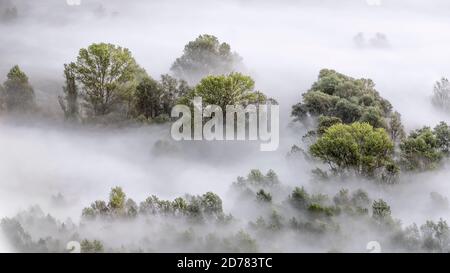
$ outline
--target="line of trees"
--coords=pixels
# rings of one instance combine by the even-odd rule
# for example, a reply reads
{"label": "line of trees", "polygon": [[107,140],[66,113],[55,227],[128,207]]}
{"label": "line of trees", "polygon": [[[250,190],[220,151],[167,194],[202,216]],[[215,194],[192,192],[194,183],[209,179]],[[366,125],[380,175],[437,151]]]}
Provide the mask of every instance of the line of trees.
{"label": "line of trees", "polygon": [[[121,187],[111,188],[108,201],[96,201],[82,211],[82,220],[78,226],[69,220],[61,222],[36,207],[21,213],[12,218],[3,218],[0,222],[0,227],[12,245],[20,252],[66,252],[66,242],[74,240],[81,242],[81,252],[154,251],[181,249],[201,251],[255,251],[271,249],[275,246],[290,249],[296,244],[301,244],[304,250],[312,240],[314,249],[325,251],[365,251],[365,239],[358,241],[358,236],[352,236],[360,230],[381,243],[385,251],[446,252],[450,251],[450,228],[445,220],[427,221],[419,226],[415,224],[403,227],[400,221],[394,217],[390,206],[385,200],[371,197],[367,192],[361,189],[350,190],[343,188],[331,195],[308,190],[304,187],[291,187],[283,184],[279,181],[276,173],[271,170],[264,174],[259,170],[253,170],[244,178],[240,176],[232,186],[232,192],[238,192],[231,201],[239,206],[240,215],[248,214],[246,219],[240,219],[224,214],[222,200],[218,195],[210,192],[197,196],[188,195],[171,200],[163,200],[153,195],[138,204],[126,195]],[[124,224],[128,227],[139,226],[139,231],[129,238],[123,238],[120,248],[114,247],[114,241],[108,241],[112,234],[120,234],[119,230],[123,230]],[[273,244],[286,237],[288,233],[293,244]],[[164,229],[155,237],[155,226],[160,226]],[[442,197],[433,192],[431,197],[442,202]],[[100,228],[103,232],[97,233],[92,231]],[[362,244],[359,248],[354,244]],[[35,235],[37,229],[40,235]],[[354,239],[349,241],[349,236]]]}

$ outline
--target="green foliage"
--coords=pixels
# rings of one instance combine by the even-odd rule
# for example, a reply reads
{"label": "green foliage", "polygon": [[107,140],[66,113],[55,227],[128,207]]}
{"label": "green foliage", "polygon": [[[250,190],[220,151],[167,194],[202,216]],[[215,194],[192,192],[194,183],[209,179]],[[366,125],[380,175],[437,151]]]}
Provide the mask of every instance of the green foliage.
{"label": "green foliage", "polygon": [[266,97],[260,92],[254,90],[254,86],[255,84],[252,78],[239,73],[232,73],[227,75],[208,76],[202,79],[193,90],[180,100],[180,103],[187,105],[191,105],[191,100],[195,97],[201,97],[204,105],[217,105],[221,107],[224,112],[227,105],[240,105],[245,106],[252,103],[266,102]]}
{"label": "green foliage", "polygon": [[273,170],[269,170],[265,176],[259,169],[254,169],[249,172],[246,178],[242,177],[238,177],[236,182],[234,182],[232,186],[236,189],[240,190],[242,192],[246,192],[254,196],[254,192],[262,190],[269,190],[275,187],[279,186],[279,180],[277,174]]}
{"label": "green foliage", "polygon": [[307,92],[303,94],[303,101],[293,106],[292,115],[295,120],[302,120],[309,114],[312,116],[327,116],[339,118],[343,123],[366,122],[377,128],[387,128],[387,120],[391,116],[392,106],[388,101],[381,97],[374,87],[374,83],[369,79],[355,79],[332,70],[324,69],[320,71],[318,79]]}
{"label": "green foliage", "polygon": [[376,199],[373,203],[372,208],[372,218],[379,222],[383,222],[391,220],[391,211],[390,207],[384,200],[380,199],[377,202]]}
{"label": "green foliage", "polygon": [[450,232],[449,227],[446,221],[441,219],[436,223],[432,221],[428,221],[423,225],[420,228],[423,238],[423,248],[430,252],[446,252],[450,251]]}
{"label": "green foliage", "polygon": [[185,81],[176,79],[167,74],[165,75],[161,75],[161,81],[159,82],[147,76],[146,76],[139,82],[133,95],[133,110],[134,116],[143,117],[148,120],[151,119],[157,122],[164,122],[170,120],[170,113],[177,100],[188,93],[191,89]]}
{"label": "green foliage", "polygon": [[226,221],[230,218],[223,213],[222,202],[221,198],[216,193],[208,192],[200,196],[186,196],[185,198],[179,197],[172,201],[159,199],[156,195],[152,195],[138,205],[131,199],[127,199],[126,195],[120,187],[115,187],[110,192],[108,205],[103,201],[96,201],[88,207],[83,209],[82,215],[84,220],[88,220],[103,219],[110,220],[130,218],[134,218],[140,215],[147,215],[176,216],[185,217],[188,219],[197,220],[216,219],[214,220]]}
{"label": "green foliage", "polygon": [[317,133],[320,135],[324,134],[327,129],[332,126],[336,124],[342,123],[342,121],[340,118],[334,117],[324,116],[320,116],[318,119]]}
{"label": "green foliage", "polygon": [[7,110],[9,111],[13,111],[28,112],[34,110],[35,106],[35,96],[34,91],[32,87],[29,82],[27,75],[16,65],[11,69],[7,75],[7,79],[3,85],[4,87],[3,96]]}
{"label": "green foliage", "polygon": [[134,109],[138,114],[142,115],[146,118],[154,118],[161,114],[161,99],[163,91],[158,82],[154,80],[149,77],[145,77],[138,85],[135,92],[134,103]]}
{"label": "green foliage", "polygon": [[377,170],[384,167],[392,161],[391,157],[393,150],[393,145],[384,129],[379,128],[375,129],[370,125],[366,123],[354,123],[349,125],[345,124],[336,124],[327,129],[323,135],[314,144],[310,146],[310,153],[314,156],[322,160],[330,166],[331,170],[338,173],[347,170],[352,170],[357,173],[371,177],[375,175]]}
{"label": "green foliage", "polygon": [[404,126],[402,125],[401,120],[401,116],[398,112],[394,112],[390,117],[388,129],[388,131],[390,134],[391,139],[395,142],[399,140],[402,140],[405,136]]}
{"label": "green foliage", "polygon": [[78,86],[76,82],[76,77],[74,73],[74,69],[73,65],[69,65],[65,64],[64,67],[65,85],[63,88],[64,96],[58,96],[58,100],[62,110],[63,110],[64,114],[66,120],[77,120],[79,117],[79,104],[78,100],[79,94],[79,90]]}
{"label": "green foliage", "polygon": [[123,191],[121,187],[114,187],[116,188],[112,188],[112,189],[109,196],[109,201],[108,205],[111,209],[116,210],[120,210],[124,209],[126,200],[126,195]]}
{"label": "green foliage", "polygon": [[84,100],[84,104],[89,111],[89,114],[93,116],[101,116],[111,113],[124,99],[128,83],[134,80],[139,70],[139,68],[129,50],[115,45],[103,43],[93,44],[86,48],[80,49],[76,62],[69,65],[73,68],[73,72],[76,78],[82,85],[82,96]]}
{"label": "green foliage", "polygon": [[87,240],[84,240],[80,243],[81,247],[81,252],[84,253],[99,253],[104,252],[104,248],[102,243],[100,241],[96,240],[91,241]]}
{"label": "green foliage", "polygon": [[310,204],[310,196],[303,186],[302,188],[296,187],[290,196],[289,199],[290,204],[295,208],[302,210],[303,210],[307,209]]}
{"label": "green foliage", "polygon": [[438,149],[447,155],[450,153],[450,127],[447,123],[443,122],[440,122],[434,129],[434,135],[436,136],[437,144]]}
{"label": "green foliage", "polygon": [[442,122],[433,130],[429,127],[425,127],[411,132],[409,136],[402,141],[400,145],[402,166],[408,170],[420,170],[418,171],[430,170],[436,168],[443,157],[448,155],[448,148],[450,145],[450,132],[449,127],[446,123]]}
{"label": "green foliage", "polygon": [[272,201],[272,197],[270,193],[268,192],[266,192],[262,189],[257,192],[256,197],[257,201],[259,201],[265,203],[270,203]]}
{"label": "green foliage", "polygon": [[206,76],[211,75],[225,74],[236,70],[241,63],[241,58],[235,53],[231,52],[230,46],[226,43],[220,43],[216,36],[206,34],[198,36],[194,41],[190,41],[184,48],[183,55],[175,60],[170,70],[178,77],[186,80],[191,83],[195,83],[199,80]]}
{"label": "green foliage", "polygon": [[172,108],[176,103],[178,99],[186,95],[190,92],[192,88],[188,85],[186,81],[177,79],[167,74],[162,74],[160,82],[160,88],[162,89],[161,106],[163,112],[170,115]]}

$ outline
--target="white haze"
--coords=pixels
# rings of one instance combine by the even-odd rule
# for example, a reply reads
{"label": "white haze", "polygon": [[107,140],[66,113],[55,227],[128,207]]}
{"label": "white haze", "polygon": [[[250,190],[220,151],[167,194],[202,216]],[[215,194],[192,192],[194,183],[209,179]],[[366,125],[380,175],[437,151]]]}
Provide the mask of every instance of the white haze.
{"label": "white haze", "polygon": [[[290,147],[300,141],[301,134],[294,134],[288,127],[290,108],[312,84],[321,68],[331,68],[348,75],[373,79],[381,95],[391,101],[395,109],[400,112],[408,130],[425,125],[432,125],[450,118],[433,109],[429,100],[434,82],[443,76],[450,76],[450,16],[450,3],[444,0],[424,1],[382,1],[381,6],[369,6],[364,0],[332,1],[199,1],[166,0],[144,1],[96,1],[82,0],[82,6],[68,7],[64,0],[20,1],[9,1],[19,7],[19,22],[0,25],[0,81],[12,66],[18,63],[27,74],[37,93],[38,103],[44,111],[54,116],[61,115],[56,98],[61,91],[63,64],[74,60],[79,49],[95,42],[109,42],[129,48],[138,62],[155,78],[168,72],[173,61],[182,54],[183,46],[200,34],[209,33],[230,44],[233,50],[241,55],[250,75],[255,79],[257,88],[278,100],[282,111],[280,151],[269,153],[259,152],[257,145],[249,147],[235,144],[226,144],[189,147],[183,145],[181,154],[164,157],[154,155],[151,150],[155,141],[168,137],[169,127],[130,128],[114,130],[69,128],[61,125],[18,123],[11,120],[0,120],[0,217],[12,215],[37,203],[47,212],[61,219],[68,217],[78,220],[82,208],[97,199],[105,199],[111,186],[121,185],[130,197],[140,201],[152,193],[169,199],[188,193],[196,194],[213,191],[224,197],[235,178],[247,174],[251,168],[274,169],[282,182],[290,186],[309,185],[309,170],[313,167],[303,163],[286,161],[285,156]],[[448,210],[435,215],[430,212],[429,193],[435,191],[450,197],[450,188],[447,184],[450,173],[448,167],[438,171],[405,178],[397,188],[386,190],[364,185],[374,198],[383,197],[391,204],[393,215],[408,223],[422,223],[427,219],[450,219]],[[353,39],[360,31],[368,40],[380,32],[387,37],[389,47],[358,47]],[[63,207],[51,206],[51,196],[62,192],[68,204]],[[233,205],[224,198],[225,211],[233,213]],[[0,252],[9,249],[0,234]]]}

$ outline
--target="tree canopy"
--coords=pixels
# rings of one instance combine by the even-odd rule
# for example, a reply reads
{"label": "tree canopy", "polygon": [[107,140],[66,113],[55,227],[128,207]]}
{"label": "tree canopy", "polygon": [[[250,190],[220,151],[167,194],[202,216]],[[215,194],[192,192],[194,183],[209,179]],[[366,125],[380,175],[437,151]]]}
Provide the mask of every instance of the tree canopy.
{"label": "tree canopy", "polygon": [[208,76],[202,79],[199,84],[196,85],[194,89],[185,96],[180,102],[187,105],[192,98],[197,97],[201,97],[205,105],[219,105],[224,111],[227,105],[242,105],[244,106],[253,103],[260,103],[267,100],[266,96],[262,93],[258,91],[255,91],[255,81],[249,76],[244,75],[240,73],[231,73],[227,75],[222,75]]}
{"label": "tree canopy", "polygon": [[29,82],[27,75],[17,66],[13,66],[7,75],[7,80],[3,83],[4,88],[3,95],[5,105],[8,111],[21,111],[21,112],[33,110],[35,106],[35,96],[34,91],[32,87]]}
{"label": "tree canopy", "polygon": [[210,75],[226,74],[237,70],[241,64],[241,57],[236,53],[232,52],[229,44],[225,43],[220,43],[217,37],[208,34],[204,34],[197,37],[194,41],[190,41],[184,48],[183,55],[175,60],[171,68],[171,70],[176,77],[187,80],[189,83],[194,84],[204,77]]}
{"label": "tree canopy", "polygon": [[442,122],[433,129],[426,127],[411,132],[408,137],[404,139],[400,145],[401,153],[401,162],[405,169],[410,170],[428,170],[436,168],[443,157],[448,156],[450,144],[450,127],[444,122]]}
{"label": "tree canopy", "polygon": [[293,106],[292,114],[296,120],[302,120],[309,115],[314,117],[323,116],[335,117],[341,119],[343,123],[366,122],[377,128],[384,128],[389,129],[388,124],[392,114],[392,106],[386,99],[382,98],[376,89],[372,80],[368,79],[356,79],[337,72],[333,70],[325,69],[320,71],[318,79],[307,92],[303,94],[303,101]]}
{"label": "tree canopy", "polygon": [[326,129],[324,134],[314,144],[310,146],[310,151],[312,155],[324,161],[335,172],[342,172],[346,170],[352,170],[360,174],[368,176],[374,176],[378,170],[387,166],[389,162],[392,162],[392,155],[394,146],[385,130],[381,128],[374,128],[370,124],[357,122],[350,124],[336,124]]}
{"label": "tree canopy", "polygon": [[115,45],[103,43],[91,45],[87,48],[80,49],[76,62],[69,64],[73,68],[73,72],[77,80],[81,83],[82,91],[82,96],[90,114],[94,116],[101,116],[111,113],[120,102],[123,97],[126,88],[125,84],[131,81],[135,78],[138,71],[138,66],[131,53],[128,49]]}

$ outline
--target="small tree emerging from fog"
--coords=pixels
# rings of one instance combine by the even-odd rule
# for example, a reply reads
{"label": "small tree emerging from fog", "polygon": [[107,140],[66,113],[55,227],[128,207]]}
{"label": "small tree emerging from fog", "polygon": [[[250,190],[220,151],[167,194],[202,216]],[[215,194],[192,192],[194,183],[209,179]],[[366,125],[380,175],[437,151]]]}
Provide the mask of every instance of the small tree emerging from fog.
{"label": "small tree emerging from fog", "polygon": [[241,57],[231,51],[231,47],[226,43],[220,43],[216,36],[205,34],[198,37],[193,41],[190,41],[185,47],[182,56],[176,59],[171,68],[176,77],[187,80],[190,84],[197,83],[201,78],[210,75],[226,74],[236,70],[241,63]]}
{"label": "small tree emerging from fog", "polygon": [[448,111],[450,112],[450,83],[448,79],[447,78],[443,78],[435,84],[433,91],[432,103],[437,107],[443,110]]}
{"label": "small tree emerging from fog", "polygon": [[112,210],[119,211],[123,210],[125,206],[126,199],[126,195],[123,191],[121,187],[114,187],[116,188],[112,188],[112,189],[109,196],[109,201],[108,205]]}
{"label": "small tree emerging from fog", "polygon": [[35,105],[35,98],[34,91],[32,87],[29,82],[27,75],[16,65],[11,69],[7,75],[7,79],[4,83],[4,97],[6,108],[10,111],[29,111],[34,109]]}
{"label": "small tree emerging from fog", "polygon": [[372,216],[375,220],[379,221],[383,221],[388,220],[391,218],[391,211],[390,207],[384,200],[380,199],[377,202],[376,199],[373,203],[372,208]]}

